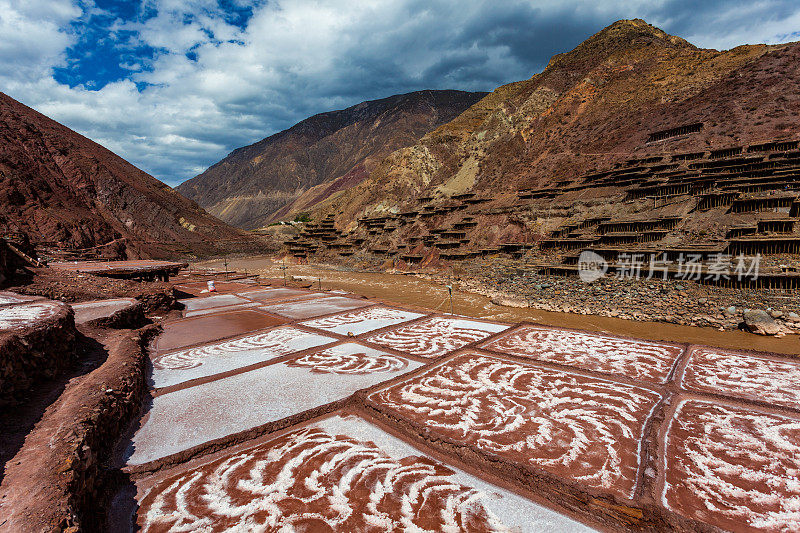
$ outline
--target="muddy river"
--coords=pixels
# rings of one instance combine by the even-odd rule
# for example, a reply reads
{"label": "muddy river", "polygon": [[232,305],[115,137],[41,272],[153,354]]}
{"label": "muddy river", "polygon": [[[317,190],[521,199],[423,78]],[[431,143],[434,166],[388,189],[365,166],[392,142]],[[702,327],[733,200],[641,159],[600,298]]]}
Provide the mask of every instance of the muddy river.
{"label": "muddy river", "polygon": [[[800,354],[800,336],[790,335],[780,338],[759,336],[739,331],[720,331],[713,329],[654,322],[640,322],[609,317],[552,312],[526,308],[513,308],[494,305],[487,296],[454,290],[452,300],[452,312],[474,317],[510,322],[525,321],[549,325],[622,335],[653,340],[695,343],[735,349],[745,349],[794,354]],[[297,265],[286,263],[286,276],[302,277],[325,289],[341,289],[372,298],[447,312],[451,312],[451,303],[445,283],[426,280],[410,275],[362,272],[344,272],[316,265]],[[227,269],[274,278],[283,277],[282,263],[266,256],[228,259]],[[222,260],[211,260],[192,264],[198,268],[226,269]]]}

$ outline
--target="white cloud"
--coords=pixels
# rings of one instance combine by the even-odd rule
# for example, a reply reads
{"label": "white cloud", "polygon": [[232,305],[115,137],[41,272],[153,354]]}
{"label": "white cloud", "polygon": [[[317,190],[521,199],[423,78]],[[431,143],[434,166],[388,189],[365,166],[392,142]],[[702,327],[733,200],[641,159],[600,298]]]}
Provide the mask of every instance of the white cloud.
{"label": "white cloud", "polygon": [[29,0],[25,1],[7,0],[0,0],[0,71],[13,72],[15,76],[31,79],[47,76],[51,67],[62,62],[64,49],[71,44],[72,38],[62,30],[71,20],[81,15],[81,9],[74,5],[56,0]]}
{"label": "white cloud", "polygon": [[[786,41],[800,24],[800,10],[792,0],[697,4],[689,0],[579,2],[460,0],[282,0],[258,3],[244,28],[231,23],[215,0],[143,0],[135,20],[117,20],[109,27],[120,48],[131,49],[142,44],[159,49],[154,58],[125,58],[126,79],[109,83],[97,91],[81,84],[71,88],[54,80],[52,67],[65,65],[67,48],[77,41],[70,25],[99,10],[88,0],[0,0],[0,89],[108,147],[135,164],[172,184],[190,177],[232,149],[278,131],[314,113],[355,104],[360,101],[423,88],[456,88],[488,91],[500,84],[529,77],[544,66],[552,53],[563,52],[616,19],[642,17],[701,46],[728,48],[744,42]],[[120,36],[133,31],[134,38]],[[149,84],[140,91],[136,84]]]}

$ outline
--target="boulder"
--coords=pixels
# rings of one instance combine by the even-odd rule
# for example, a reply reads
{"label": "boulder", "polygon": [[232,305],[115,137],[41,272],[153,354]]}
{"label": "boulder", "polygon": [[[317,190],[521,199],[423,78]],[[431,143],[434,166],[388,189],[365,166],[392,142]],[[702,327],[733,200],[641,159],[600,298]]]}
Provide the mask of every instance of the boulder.
{"label": "boulder", "polygon": [[759,335],[775,335],[781,332],[781,327],[766,311],[760,310],[752,310],[748,309],[743,314],[744,323],[743,323],[746,330]]}

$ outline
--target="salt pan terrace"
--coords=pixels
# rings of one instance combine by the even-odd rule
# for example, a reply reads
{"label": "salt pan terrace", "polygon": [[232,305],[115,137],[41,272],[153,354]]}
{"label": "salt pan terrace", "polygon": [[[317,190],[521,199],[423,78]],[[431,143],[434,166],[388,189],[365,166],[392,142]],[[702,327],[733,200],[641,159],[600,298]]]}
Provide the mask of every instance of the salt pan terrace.
{"label": "salt pan terrace", "polygon": [[110,317],[115,313],[129,309],[136,305],[137,301],[132,298],[117,298],[111,299],[92,301],[73,304],[71,306],[75,315],[75,324],[83,324],[91,321]]}
{"label": "salt pan terrace", "polygon": [[63,312],[64,305],[57,302],[46,300],[40,297],[22,295],[10,292],[0,291],[0,334],[6,332],[10,333],[20,330],[32,328]]}
{"label": "salt pan terrace", "polygon": [[83,273],[106,277],[153,280],[157,278],[168,282],[170,275],[176,275],[182,268],[186,268],[189,264],[165,261],[147,260],[130,260],[128,261],[74,261],[49,263],[49,266],[60,270]]}
{"label": "salt pan terrace", "polygon": [[117,447],[117,462],[130,481],[120,491],[108,516],[115,531],[219,531],[235,529],[274,531],[634,531],[663,530],[800,531],[800,403],[800,360],[773,354],[725,351],[710,347],[647,341],[532,324],[507,324],[401,307],[352,295],[230,282],[223,293],[184,299],[184,317],[164,323],[164,332],[151,344],[150,392],[139,419]]}
{"label": "salt pan terrace", "polygon": [[[0,291],[0,410],[27,400],[31,384],[50,379],[69,367],[73,360],[76,334],[74,314],[67,304],[38,297]],[[5,434],[5,427],[0,427],[0,440]]]}

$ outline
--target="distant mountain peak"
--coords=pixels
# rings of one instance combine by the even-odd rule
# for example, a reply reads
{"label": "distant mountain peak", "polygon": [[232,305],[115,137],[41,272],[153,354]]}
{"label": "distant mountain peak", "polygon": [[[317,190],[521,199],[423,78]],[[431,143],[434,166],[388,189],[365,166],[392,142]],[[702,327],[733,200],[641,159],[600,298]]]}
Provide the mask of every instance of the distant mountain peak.
{"label": "distant mountain peak", "polygon": [[[310,214],[317,219],[333,214],[341,228],[350,227],[359,217],[418,210],[430,197],[441,199],[454,190],[495,198],[504,209],[514,203],[518,189],[550,187],[557,196],[560,183],[580,182],[582,175],[606,171],[629,160],[664,157],[664,152],[702,152],[709,149],[785,137],[796,126],[797,92],[793,90],[800,77],[800,43],[779,46],[745,45],[726,51],[699,48],[640,20],[623,20],[613,23],[568,52],[554,56],[547,68],[531,78],[501,86],[455,119],[425,136],[415,145],[390,155],[359,185],[320,205]],[[661,143],[648,143],[651,133],[703,122],[700,133],[677,136]],[[493,222],[492,235],[502,235],[503,223]],[[480,237],[490,243],[495,237],[487,234]]]}
{"label": "distant mountain peak", "polygon": [[452,90],[423,90],[363,102],[347,108],[318,114],[305,119],[288,129],[236,150],[198,176],[180,185],[178,190],[227,222],[247,229],[256,228],[277,217],[283,217],[359,183],[386,155],[399,148],[413,144],[426,133],[451,120],[487,94]]}
{"label": "distant mountain peak", "polygon": [[564,68],[574,68],[578,65],[587,61],[596,62],[604,59],[613,54],[651,47],[666,49],[671,48],[681,48],[689,50],[698,50],[695,46],[680,37],[671,35],[641,19],[623,19],[613,23],[590,37],[570,51],[553,56],[548,64],[547,69]]}

